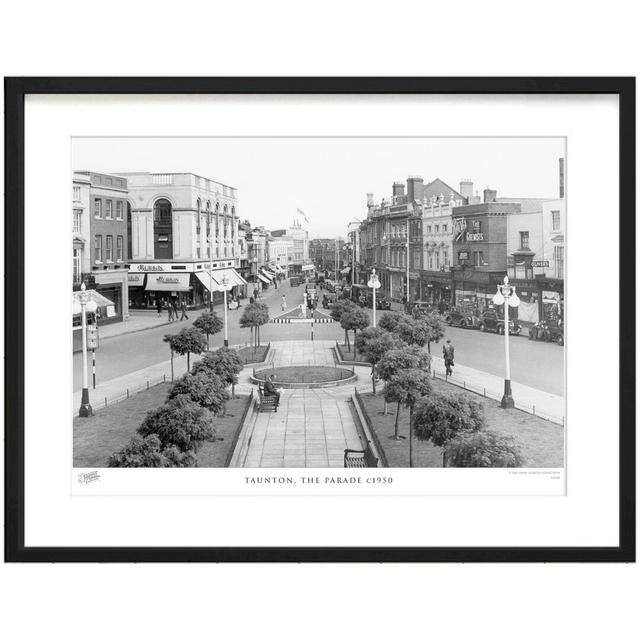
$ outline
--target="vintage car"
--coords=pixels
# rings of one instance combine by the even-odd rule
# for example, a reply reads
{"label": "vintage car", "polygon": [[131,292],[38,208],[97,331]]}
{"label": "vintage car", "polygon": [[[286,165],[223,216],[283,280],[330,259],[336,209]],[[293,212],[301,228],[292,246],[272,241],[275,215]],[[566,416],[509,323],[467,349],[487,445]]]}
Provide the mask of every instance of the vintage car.
{"label": "vintage car", "polygon": [[428,302],[417,301],[410,304],[409,313],[414,316],[423,316],[438,310],[436,305]]}
{"label": "vintage car", "polygon": [[[489,331],[504,335],[504,318],[498,315],[495,310],[487,310],[480,316],[479,327],[480,331]],[[520,324],[513,320],[509,320],[509,335],[519,335],[522,328]]]}
{"label": "vintage car", "polygon": [[475,329],[480,327],[481,321],[479,317],[468,310],[453,308],[445,316],[445,321],[451,326],[462,328],[471,328]]}
{"label": "vintage car", "polygon": [[529,330],[529,340],[540,340],[550,342],[554,342],[562,346],[564,343],[564,330],[562,324],[552,323],[541,321],[534,324]]}
{"label": "vintage car", "polygon": [[[391,303],[389,299],[385,296],[376,294],[376,310],[391,310]],[[374,307],[373,306],[373,295],[371,291],[366,294],[366,299],[363,306],[370,308]]]}

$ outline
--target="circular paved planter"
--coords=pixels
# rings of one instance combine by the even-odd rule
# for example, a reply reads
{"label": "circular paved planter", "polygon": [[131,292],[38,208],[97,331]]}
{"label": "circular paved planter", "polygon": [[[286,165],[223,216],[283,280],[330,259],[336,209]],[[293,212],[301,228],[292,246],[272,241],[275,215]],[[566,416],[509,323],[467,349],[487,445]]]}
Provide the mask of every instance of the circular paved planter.
{"label": "circular paved planter", "polygon": [[321,388],[334,387],[352,383],[357,379],[357,375],[350,370],[342,367],[298,365],[300,366],[285,366],[261,369],[254,372],[250,379],[253,384],[263,383],[268,375],[275,374],[277,387],[286,389],[309,388]]}

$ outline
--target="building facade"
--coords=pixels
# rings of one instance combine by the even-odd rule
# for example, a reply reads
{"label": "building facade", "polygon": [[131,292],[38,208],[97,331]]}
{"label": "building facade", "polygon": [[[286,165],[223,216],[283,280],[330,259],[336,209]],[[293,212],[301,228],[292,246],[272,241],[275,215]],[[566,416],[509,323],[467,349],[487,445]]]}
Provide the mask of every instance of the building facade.
{"label": "building facade", "polygon": [[281,236],[271,237],[267,238],[267,262],[269,266],[279,266],[282,270],[284,277],[288,277],[290,266],[293,262],[293,258],[295,249],[295,243],[294,239],[286,235]]}
{"label": "building facade", "polygon": [[215,303],[222,298],[222,288],[229,287],[231,295],[246,297],[246,283],[237,270],[240,266],[239,225],[236,189],[220,182],[189,173],[143,173],[122,173],[128,182],[131,211],[131,232],[132,240],[130,272],[131,297],[136,306],[152,306],[163,300],[174,298],[184,299],[189,306],[199,306],[207,303],[211,295]]}
{"label": "building facade", "polygon": [[89,171],[76,171],[73,178],[74,289],[78,289],[83,280],[89,288],[95,289],[113,304],[99,308],[100,323],[117,322],[127,318],[129,313],[127,253],[128,235],[127,222],[128,187],[126,177]]}

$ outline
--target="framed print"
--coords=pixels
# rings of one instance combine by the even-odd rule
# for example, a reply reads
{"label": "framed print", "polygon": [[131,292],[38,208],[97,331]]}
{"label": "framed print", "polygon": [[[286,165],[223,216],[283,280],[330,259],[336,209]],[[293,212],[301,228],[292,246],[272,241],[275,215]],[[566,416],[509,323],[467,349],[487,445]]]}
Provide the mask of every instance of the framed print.
{"label": "framed print", "polygon": [[6,522],[5,557],[10,561],[281,561],[337,562],[635,561],[635,79],[629,78],[6,78]]}

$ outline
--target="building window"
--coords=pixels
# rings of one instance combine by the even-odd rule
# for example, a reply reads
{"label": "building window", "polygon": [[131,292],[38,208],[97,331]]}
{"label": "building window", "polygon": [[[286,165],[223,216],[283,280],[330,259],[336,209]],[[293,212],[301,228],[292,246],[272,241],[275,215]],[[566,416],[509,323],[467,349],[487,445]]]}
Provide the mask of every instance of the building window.
{"label": "building window", "polygon": [[435,225],[434,226],[434,231],[435,233],[439,233],[439,225],[437,224]]}
{"label": "building window", "polygon": [[520,234],[520,248],[523,249],[528,249],[529,247],[529,232],[527,231],[521,231]]}
{"label": "building window", "polygon": [[444,249],[443,252],[443,267],[448,267],[449,265],[449,258],[448,249]]}
{"label": "building window", "polygon": [[440,267],[440,256],[439,252],[437,252],[434,254],[435,258],[435,268],[437,271]]}
{"label": "building window", "polygon": [[483,266],[484,262],[483,253],[482,251],[475,251],[474,254],[474,265],[477,266]]}
{"label": "building window", "polygon": [[79,284],[81,281],[81,249],[77,248],[73,248],[73,280],[74,284]]}
{"label": "building window", "polygon": [[196,258],[199,259],[201,258],[201,250],[200,246],[197,246],[196,249]]}
{"label": "building window", "polygon": [[116,201],[116,219],[119,220],[123,220],[123,201]]}
{"label": "building window", "polygon": [[94,241],[94,258],[95,262],[102,262],[102,235],[96,235]]}
{"label": "building window", "polygon": [[414,258],[414,268],[419,269],[420,265],[420,254],[419,252],[414,250],[413,256]]}
{"label": "building window", "polygon": [[81,233],[81,219],[82,209],[73,209],[73,233]]}
{"label": "building window", "polygon": [[427,231],[427,233],[431,233],[432,228],[431,225],[427,225],[426,229]]}
{"label": "building window", "polygon": [[113,236],[106,236],[106,243],[105,254],[106,262],[112,262],[113,260]]}
{"label": "building window", "polygon": [[122,262],[123,260],[123,236],[117,236],[116,258],[118,262]]}
{"label": "building window", "polygon": [[112,206],[113,208],[113,201],[111,200],[106,200],[105,207],[105,219],[112,219],[113,215]]}
{"label": "building window", "polygon": [[564,275],[564,246],[556,246],[554,249],[554,258],[555,264],[556,278],[563,279]]}
{"label": "building window", "polygon": [[73,200],[76,201],[80,201],[80,186],[73,185]]}
{"label": "building window", "polygon": [[94,202],[94,214],[95,218],[101,218],[102,216],[102,201],[99,199],[95,199]]}
{"label": "building window", "polygon": [[552,216],[552,231],[556,231],[560,230],[560,211],[553,211],[551,212]]}
{"label": "building window", "polygon": [[430,271],[431,270],[433,270],[434,259],[433,254],[432,252],[431,254],[430,252],[428,262]]}
{"label": "building window", "polygon": [[447,233],[448,229],[448,225],[443,223],[442,228],[443,233]]}

